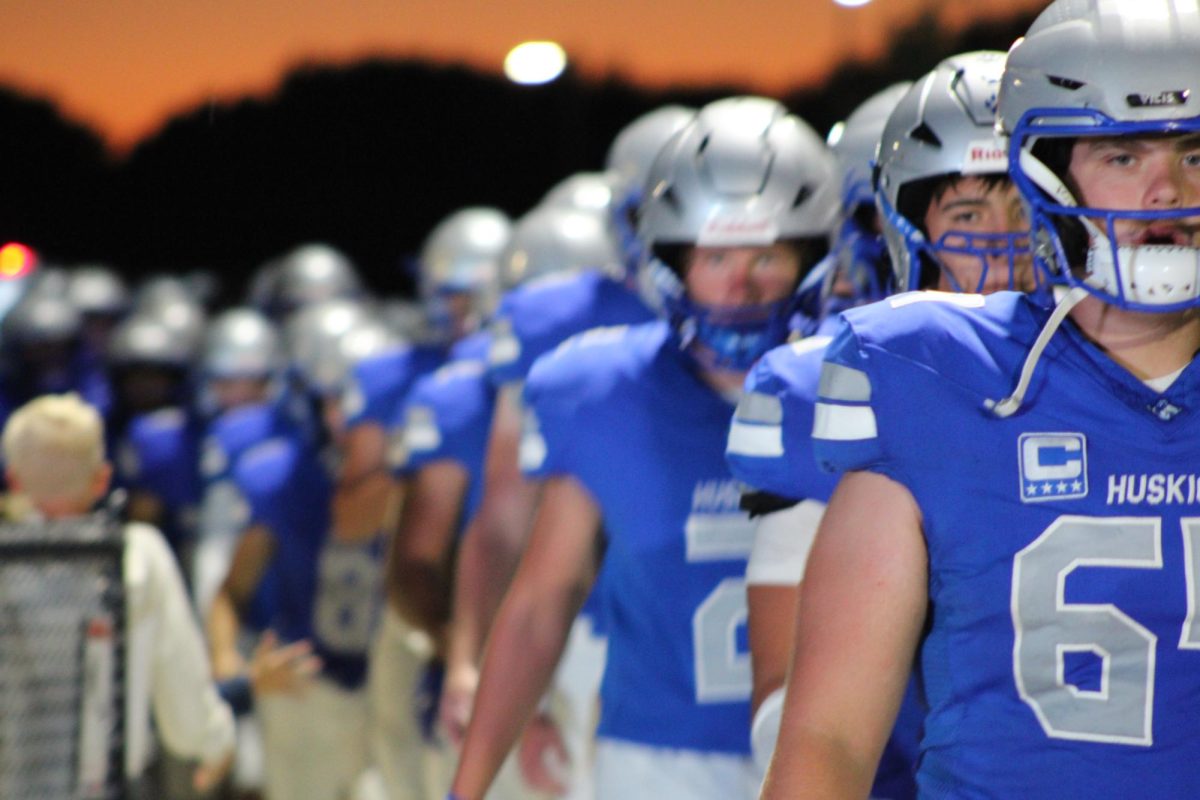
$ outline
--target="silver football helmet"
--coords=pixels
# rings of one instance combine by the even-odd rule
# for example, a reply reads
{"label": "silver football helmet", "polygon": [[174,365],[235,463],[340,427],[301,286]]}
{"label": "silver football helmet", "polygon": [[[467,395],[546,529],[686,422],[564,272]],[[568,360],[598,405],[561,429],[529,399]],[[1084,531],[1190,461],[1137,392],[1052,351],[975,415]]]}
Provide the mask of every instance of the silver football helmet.
{"label": "silver football helmet", "polygon": [[82,331],[82,316],[63,294],[38,291],[26,295],[6,315],[0,328],[0,340],[6,349],[46,343],[58,343],[77,342]]}
{"label": "silver football helmet", "polygon": [[356,269],[347,256],[332,246],[322,243],[311,243],[298,246],[279,259],[274,284],[274,310],[283,316],[304,306],[338,298],[356,298],[364,292]]}
{"label": "silver football helmet", "polygon": [[[1200,131],[1200,4],[1191,0],[1057,0],[1042,12],[1024,37],[1010,50],[999,96],[998,125],[1011,139],[1011,174],[1029,208],[1038,265],[1053,279],[1080,287],[1119,307],[1143,311],[1165,311],[1200,305],[1200,242],[1192,231],[1200,214],[1199,198],[1182,197],[1173,207],[1119,209],[1089,207],[1067,178],[1073,143],[1084,137],[1120,138],[1195,135]],[[1117,227],[1134,230],[1131,241],[1119,242]]]}
{"label": "silver football helmet", "polygon": [[[452,338],[478,326],[493,310],[499,295],[499,260],[512,234],[512,223],[502,211],[487,207],[468,207],[457,211],[442,220],[426,238],[420,256],[419,292],[430,324]],[[447,298],[452,295],[469,295],[468,309],[453,312]],[[457,319],[465,314],[467,318]]]}
{"label": "silver football helmet", "polygon": [[655,159],[667,142],[693,119],[696,113],[694,109],[678,105],[667,105],[655,109],[636,118],[620,131],[610,145],[606,159],[606,170],[614,181],[615,195],[611,210],[615,231],[624,256],[625,277],[632,283],[641,259],[641,247],[637,235],[637,214],[643,199],[648,175]]}
{"label": "silver football helmet", "polygon": [[949,57],[919,80],[903,96],[888,119],[880,143],[877,170],[877,198],[898,292],[926,288],[936,283],[942,255],[951,253],[977,257],[981,262],[980,285],[957,287],[966,291],[979,291],[985,282],[989,259],[1008,257],[1011,276],[1016,274],[1018,261],[1028,252],[1028,235],[1024,233],[982,235],[964,231],[949,231],[937,241],[928,241],[923,224],[934,182],[958,176],[1005,176],[1007,168],[1006,142],[995,130],[996,98],[1006,56],[1000,51],[979,51]]}
{"label": "silver football helmet", "polygon": [[763,97],[728,98],[706,106],[660,153],[650,172],[638,230],[646,250],[640,282],[651,306],[663,312],[686,341],[699,340],[714,354],[718,366],[743,370],[771,346],[784,340],[789,319],[796,310],[797,297],[756,309],[710,309],[691,302],[672,251],[682,247],[762,247],[785,241],[819,243],[823,251],[838,205],[833,160],[822,139],[808,125],[776,102]]}
{"label": "silver football helmet", "polygon": [[668,141],[692,120],[696,113],[694,109],[679,105],[667,105],[655,109],[636,118],[620,131],[610,144],[605,163],[606,171],[615,176],[624,190],[634,190],[640,194],[655,158]]}
{"label": "silver football helmet", "polygon": [[133,307],[133,312],[147,311],[161,305],[178,301],[195,302],[185,280],[179,276],[160,274],[148,277],[138,285],[134,298]]}
{"label": "silver football helmet", "polygon": [[321,363],[335,351],[337,341],[353,329],[362,325],[370,319],[370,312],[361,304],[350,300],[338,299],[306,306],[290,316],[284,325],[283,335],[288,364],[294,377],[299,381],[301,390],[308,395],[322,395]]}
{"label": "silver football helmet", "polygon": [[617,196],[617,187],[613,176],[608,173],[592,172],[579,172],[569,176],[553,186],[537,205],[560,207],[604,214],[610,214]]}
{"label": "silver football helmet", "polygon": [[501,287],[506,291],[522,283],[553,273],[583,269],[600,269],[614,274],[619,271],[620,253],[608,227],[606,214],[551,206],[538,206],[521,217],[515,225],[512,238],[501,259]]}
{"label": "silver football helmet", "polygon": [[112,317],[120,317],[128,311],[131,305],[131,294],[124,280],[110,268],[97,264],[91,264],[74,268],[70,273],[67,290],[69,299],[82,314]]}
{"label": "silver football helmet", "polygon": [[[836,124],[830,131],[827,141],[836,159],[840,192],[840,211],[830,243],[834,261],[828,273],[828,283],[823,292],[829,312],[879,299],[888,293],[892,280],[886,245],[880,226],[875,201],[873,173],[880,142],[887,119],[912,83],[902,81],[873,95],[861,104],[843,121]],[[838,286],[850,291],[850,296],[832,296],[835,279]]]}
{"label": "silver football helmet", "polygon": [[126,318],[117,325],[107,343],[106,361],[110,369],[146,365],[182,371],[190,369],[197,354],[194,342],[180,336],[160,319],[148,314],[140,314]]}
{"label": "silver football helmet", "polygon": [[207,378],[268,378],[279,373],[283,365],[282,345],[275,325],[263,314],[255,310],[243,307],[226,310],[213,320],[205,336],[200,362],[202,374]]}
{"label": "silver football helmet", "polygon": [[203,307],[190,298],[171,297],[164,294],[162,298],[146,305],[140,305],[135,308],[135,313],[154,317],[165,325],[182,341],[195,350],[200,350],[207,325],[207,315]]}
{"label": "silver football helmet", "polygon": [[365,315],[353,321],[348,329],[340,333],[333,333],[331,328],[323,330],[311,340],[312,347],[293,365],[310,392],[325,398],[341,398],[347,389],[354,367],[360,362],[399,346],[401,342],[383,322]]}

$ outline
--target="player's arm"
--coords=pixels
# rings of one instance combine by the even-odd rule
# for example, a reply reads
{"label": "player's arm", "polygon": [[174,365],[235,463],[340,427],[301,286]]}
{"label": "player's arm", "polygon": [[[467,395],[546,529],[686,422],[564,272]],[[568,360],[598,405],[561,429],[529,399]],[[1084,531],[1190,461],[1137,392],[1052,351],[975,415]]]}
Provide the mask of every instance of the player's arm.
{"label": "player's arm", "polygon": [[490,634],[475,705],[452,791],[456,796],[470,800],[481,799],[548,686],[573,621],[594,580],[596,542],[600,525],[600,510],[593,498],[575,478],[560,476],[547,480],[528,546]]}
{"label": "player's arm", "polygon": [[214,598],[208,617],[206,626],[214,673],[218,679],[226,679],[243,673],[245,666],[237,647],[241,616],[253,597],[274,555],[275,547],[274,537],[264,525],[257,524],[251,526],[241,534],[226,577]]}
{"label": "player's arm", "polygon": [[756,766],[764,775],[778,737],[785,681],[792,650],[799,591],[809,553],[825,504],[814,500],[794,501],[765,493],[743,494],[742,505],[756,520],[755,538],[747,568],[748,636],[752,670],[752,753]]}
{"label": "player's arm", "polygon": [[518,456],[521,433],[521,401],[517,387],[511,385],[499,393],[489,434],[484,474],[484,493],[480,508],[462,537],[456,568],[446,679],[440,715],[443,725],[453,740],[466,723],[465,714],[469,713],[483,644],[521,556],[537,494],[537,485],[526,480],[520,473]]}
{"label": "player's arm", "polygon": [[429,634],[441,647],[450,611],[452,555],[455,534],[469,482],[468,470],[453,460],[441,459],[423,466],[410,478],[388,569],[388,596],[397,612]]}
{"label": "player's arm", "polygon": [[927,606],[927,559],[918,507],[907,489],[889,478],[870,472],[850,472],[842,479],[823,518],[802,582],[797,630],[779,740],[764,787],[764,799],[868,797],[879,758],[890,733],[910,673]]}
{"label": "player's arm", "polygon": [[367,420],[347,429],[342,450],[342,460],[333,501],[333,524],[335,535],[341,541],[359,541],[372,536],[382,529],[390,529],[395,517],[398,500],[397,485],[387,468],[386,455],[388,438],[386,429],[376,422]]}

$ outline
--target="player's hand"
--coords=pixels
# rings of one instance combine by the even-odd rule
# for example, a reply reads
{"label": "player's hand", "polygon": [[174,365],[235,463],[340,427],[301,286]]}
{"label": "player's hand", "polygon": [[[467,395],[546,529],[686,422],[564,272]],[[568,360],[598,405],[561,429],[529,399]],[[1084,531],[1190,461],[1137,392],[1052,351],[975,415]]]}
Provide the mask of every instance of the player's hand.
{"label": "player's hand", "polygon": [[526,784],[535,791],[563,795],[567,792],[570,759],[557,725],[548,715],[539,712],[529,723],[524,732],[519,746],[518,757],[521,774]]}
{"label": "player's hand", "polygon": [[438,722],[449,741],[456,747],[461,747],[468,727],[478,682],[478,671],[472,666],[449,669],[446,673],[438,710]]}
{"label": "player's hand", "polygon": [[308,687],[322,666],[321,659],[313,654],[311,641],[303,640],[280,646],[277,635],[268,629],[260,638],[248,667],[248,673],[255,696],[270,693],[301,693]]}
{"label": "player's hand", "polygon": [[215,761],[197,766],[192,775],[193,789],[199,794],[203,795],[213,790],[222,783],[229,774],[232,768],[234,760],[234,752],[232,748],[227,755]]}

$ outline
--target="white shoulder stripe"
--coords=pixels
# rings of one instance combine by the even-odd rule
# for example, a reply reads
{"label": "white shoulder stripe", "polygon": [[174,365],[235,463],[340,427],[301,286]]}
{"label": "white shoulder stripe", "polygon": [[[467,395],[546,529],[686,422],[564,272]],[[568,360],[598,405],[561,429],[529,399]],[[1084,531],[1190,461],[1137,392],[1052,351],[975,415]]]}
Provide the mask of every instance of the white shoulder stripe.
{"label": "white shoulder stripe", "polygon": [[853,406],[816,403],[815,411],[813,438],[834,441],[856,441],[876,438],[878,434],[874,412],[869,406]]}
{"label": "white shoulder stripe", "polygon": [[730,428],[726,450],[728,454],[755,457],[778,457],[784,454],[781,425],[748,424],[735,418]]}
{"label": "white shoulder stripe", "polygon": [[425,452],[434,450],[441,445],[442,439],[440,432],[435,424],[427,421],[407,425],[403,432],[404,444],[409,452]]}
{"label": "white shoulder stripe", "polygon": [[826,361],[822,366],[817,393],[823,398],[851,402],[868,402],[871,398],[871,385],[869,376],[866,372],[839,364]]}
{"label": "white shoulder stripe", "polygon": [[923,291],[913,291],[891,297],[888,301],[892,308],[899,308],[917,303],[943,303],[968,308],[981,308],[986,304],[983,296],[979,294],[930,290]]}
{"label": "white shoulder stripe", "polygon": [[520,357],[521,348],[519,340],[510,333],[503,335],[497,335],[491,341],[488,352],[488,361],[490,365],[495,366],[506,365],[516,361]]}
{"label": "white shoulder stripe", "polygon": [[790,344],[790,348],[795,355],[801,355],[827,346],[832,341],[832,337],[826,336],[811,336],[796,341]]}
{"label": "white shoulder stripe", "polygon": [[740,398],[735,413],[736,418],[746,422],[764,424],[780,424],[783,417],[783,410],[781,401],[775,396],[759,393],[747,393]]}

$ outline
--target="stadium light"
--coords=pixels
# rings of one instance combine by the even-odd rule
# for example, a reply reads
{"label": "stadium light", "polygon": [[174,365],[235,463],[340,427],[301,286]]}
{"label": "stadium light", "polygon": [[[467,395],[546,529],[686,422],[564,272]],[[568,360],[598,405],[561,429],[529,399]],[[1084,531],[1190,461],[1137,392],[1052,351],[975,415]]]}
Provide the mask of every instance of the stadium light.
{"label": "stadium light", "polygon": [[11,242],[0,246],[0,280],[13,279],[22,277],[32,271],[36,266],[36,255],[32,249],[20,243]]}
{"label": "stadium light", "polygon": [[872,0],[833,0],[837,5],[850,8],[857,7],[861,7],[869,4]]}
{"label": "stadium light", "polygon": [[566,53],[559,44],[549,41],[529,41],[516,46],[507,55],[504,62],[504,71],[509,80],[522,85],[536,85],[548,83],[559,77],[566,68],[567,60]]}

